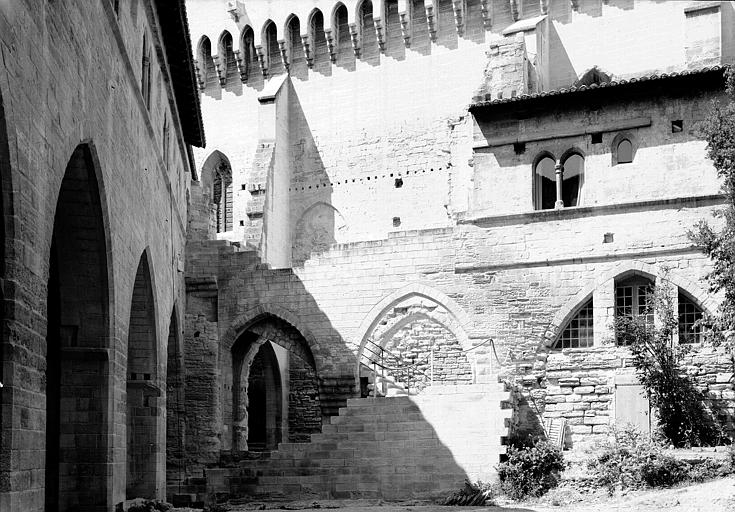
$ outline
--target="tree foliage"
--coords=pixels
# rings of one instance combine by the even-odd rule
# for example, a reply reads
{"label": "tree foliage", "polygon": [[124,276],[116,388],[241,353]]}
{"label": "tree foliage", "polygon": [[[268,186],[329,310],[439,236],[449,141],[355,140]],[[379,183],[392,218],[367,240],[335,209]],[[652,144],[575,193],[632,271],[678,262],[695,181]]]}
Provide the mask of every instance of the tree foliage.
{"label": "tree foliage", "polygon": [[726,197],[726,206],[713,213],[720,226],[714,227],[706,221],[702,221],[689,233],[690,237],[712,261],[713,268],[707,277],[711,292],[723,292],[723,301],[717,313],[705,320],[712,325],[713,341],[725,344],[731,353],[735,347],[735,265],[735,67],[730,67],[725,72],[727,100],[724,104],[717,102],[713,105],[712,111],[701,127],[703,136],[707,142],[707,155],[712,161],[719,177],[723,180],[722,190]]}

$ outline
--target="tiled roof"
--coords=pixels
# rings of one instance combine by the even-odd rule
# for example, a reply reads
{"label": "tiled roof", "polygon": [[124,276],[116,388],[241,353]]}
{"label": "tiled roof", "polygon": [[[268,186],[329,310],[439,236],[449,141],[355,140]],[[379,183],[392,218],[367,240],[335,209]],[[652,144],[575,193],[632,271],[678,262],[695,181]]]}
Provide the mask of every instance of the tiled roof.
{"label": "tiled roof", "polygon": [[563,88],[530,94],[526,94],[505,98],[490,99],[490,94],[486,94],[484,100],[476,101],[470,105],[470,110],[481,109],[498,105],[502,105],[540,99],[611,88],[629,87],[635,84],[651,83],[713,73],[723,73],[727,66],[716,65],[714,66],[677,72],[656,74],[647,75],[628,79],[616,80],[605,83]]}

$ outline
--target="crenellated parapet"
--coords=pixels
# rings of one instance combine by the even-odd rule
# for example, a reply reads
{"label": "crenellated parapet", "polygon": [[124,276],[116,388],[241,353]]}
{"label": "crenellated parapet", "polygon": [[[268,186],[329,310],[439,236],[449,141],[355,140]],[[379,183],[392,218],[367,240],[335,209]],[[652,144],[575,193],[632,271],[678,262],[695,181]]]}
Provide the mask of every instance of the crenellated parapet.
{"label": "crenellated parapet", "polygon": [[[243,83],[255,83],[283,73],[306,81],[312,72],[328,76],[330,67],[337,66],[345,70],[359,70],[363,62],[376,67],[391,58],[399,60],[443,53],[475,44],[490,44],[516,37],[522,33],[528,47],[528,67],[538,76],[529,78],[529,91],[545,87],[549,81],[571,82],[576,78],[572,69],[547,70],[548,58],[539,46],[546,44],[544,19],[555,20],[568,24],[579,18],[615,16],[620,10],[613,1],[595,0],[596,9],[586,9],[594,0],[471,0],[313,0],[309,2],[270,2],[263,0],[238,0],[232,4],[227,16],[222,13],[221,27],[210,23],[204,33],[197,33],[196,23],[192,23],[192,34],[198,42],[195,53],[197,85],[201,91],[213,86],[227,87],[227,81],[239,79]],[[724,62],[735,58],[724,54],[732,51],[733,45],[720,45],[721,32],[729,21],[716,2],[700,2],[682,6],[678,17],[683,16],[687,27],[682,37],[687,66]],[[579,52],[579,58],[585,61],[583,67],[592,65],[590,52]],[[708,28],[703,32],[695,28],[696,20]],[[669,67],[682,66],[673,60]],[[545,35],[535,42],[535,34]]]}

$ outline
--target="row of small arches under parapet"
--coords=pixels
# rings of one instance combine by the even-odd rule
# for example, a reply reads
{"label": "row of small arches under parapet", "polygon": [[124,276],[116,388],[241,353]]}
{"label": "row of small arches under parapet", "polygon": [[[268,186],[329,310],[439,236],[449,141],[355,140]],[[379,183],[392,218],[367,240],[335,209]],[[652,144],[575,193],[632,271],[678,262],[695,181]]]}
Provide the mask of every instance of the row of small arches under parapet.
{"label": "row of small arches under parapet", "polygon": [[319,8],[312,9],[305,18],[307,22],[302,24],[298,15],[292,13],[287,16],[280,31],[272,19],[266,19],[257,35],[251,24],[243,24],[236,42],[229,30],[224,30],[218,38],[216,52],[209,37],[205,35],[201,36],[197,45],[196,64],[198,85],[203,91],[209,84],[218,83],[224,87],[230,79],[238,76],[243,83],[291,71],[292,67],[301,66],[311,68],[321,62],[335,64],[344,59],[360,59],[377,63],[380,53],[385,53],[390,40],[399,39],[388,35],[389,30],[401,30],[400,38],[405,48],[411,48],[412,39],[422,37],[421,44],[437,41],[440,13],[444,13],[442,23],[446,23],[447,15],[451,10],[452,23],[458,37],[463,37],[469,16],[479,12],[483,31],[490,27],[489,0],[363,0],[351,11],[341,2],[337,2],[327,18]]}

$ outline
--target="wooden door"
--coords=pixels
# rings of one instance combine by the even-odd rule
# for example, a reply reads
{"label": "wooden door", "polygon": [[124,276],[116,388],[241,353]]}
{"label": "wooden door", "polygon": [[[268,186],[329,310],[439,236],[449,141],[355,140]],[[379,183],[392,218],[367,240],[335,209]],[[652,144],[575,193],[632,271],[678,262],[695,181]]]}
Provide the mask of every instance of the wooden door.
{"label": "wooden door", "polygon": [[651,409],[649,401],[644,389],[637,381],[634,376],[632,379],[628,378],[620,378],[616,379],[615,393],[615,416],[616,424],[621,426],[627,423],[631,424],[638,428],[643,434],[650,434],[651,430]]}

